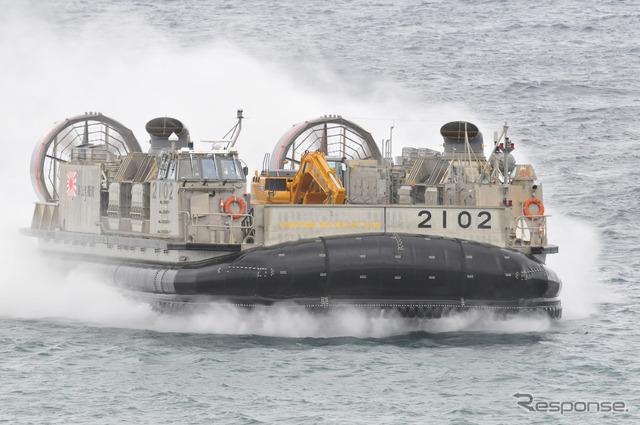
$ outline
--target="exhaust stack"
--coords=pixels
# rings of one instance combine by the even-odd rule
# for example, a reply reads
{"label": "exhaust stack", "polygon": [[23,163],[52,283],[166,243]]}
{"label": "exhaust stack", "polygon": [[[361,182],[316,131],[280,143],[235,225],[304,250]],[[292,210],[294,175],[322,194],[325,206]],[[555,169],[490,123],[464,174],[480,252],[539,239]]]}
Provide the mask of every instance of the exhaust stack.
{"label": "exhaust stack", "polygon": [[466,152],[465,145],[465,132],[469,142],[470,151],[479,159],[485,159],[483,148],[483,137],[477,126],[471,123],[463,121],[454,121],[446,124],[441,127],[440,132],[444,139],[444,150],[443,157],[447,159],[453,159],[454,154],[460,156]]}
{"label": "exhaust stack", "polygon": [[[188,129],[178,119],[167,117],[160,117],[150,120],[146,125],[146,130],[150,136],[151,146],[149,150],[149,154],[158,154],[161,152],[185,147],[189,147],[190,141],[190,137]],[[173,133],[176,135],[172,137]]]}

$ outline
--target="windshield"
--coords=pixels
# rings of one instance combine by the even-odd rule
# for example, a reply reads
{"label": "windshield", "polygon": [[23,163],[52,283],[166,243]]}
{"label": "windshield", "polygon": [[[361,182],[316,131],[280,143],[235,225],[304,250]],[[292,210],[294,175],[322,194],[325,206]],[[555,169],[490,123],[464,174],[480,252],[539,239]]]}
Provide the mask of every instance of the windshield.
{"label": "windshield", "polygon": [[192,158],[184,158],[180,160],[179,175],[179,180],[192,180],[194,179],[199,180],[201,175],[200,166],[198,159]]}
{"label": "windshield", "polygon": [[201,158],[202,175],[205,180],[214,179],[218,179],[218,176],[215,163],[213,158]]}
{"label": "windshield", "polygon": [[178,180],[240,180],[244,178],[244,174],[240,165],[239,161],[230,158],[226,158],[203,157],[193,157],[189,158],[181,158],[179,161]]}
{"label": "windshield", "polygon": [[219,159],[221,179],[238,180],[243,178],[243,174],[238,162],[232,159],[224,158]]}

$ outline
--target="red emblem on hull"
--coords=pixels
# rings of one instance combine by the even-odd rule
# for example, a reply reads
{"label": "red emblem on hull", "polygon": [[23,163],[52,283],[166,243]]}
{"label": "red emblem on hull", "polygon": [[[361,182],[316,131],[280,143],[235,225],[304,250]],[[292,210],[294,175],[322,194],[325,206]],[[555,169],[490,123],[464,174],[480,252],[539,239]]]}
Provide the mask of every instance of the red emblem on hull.
{"label": "red emblem on hull", "polygon": [[77,173],[70,170],[67,174],[67,196],[76,196],[77,194]]}

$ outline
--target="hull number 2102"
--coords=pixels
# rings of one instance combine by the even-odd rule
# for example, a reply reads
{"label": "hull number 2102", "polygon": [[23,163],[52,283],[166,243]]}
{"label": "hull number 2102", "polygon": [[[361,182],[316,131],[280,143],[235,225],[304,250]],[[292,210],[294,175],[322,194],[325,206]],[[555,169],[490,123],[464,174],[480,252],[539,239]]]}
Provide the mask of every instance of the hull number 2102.
{"label": "hull number 2102", "polygon": [[441,211],[441,217],[435,217],[430,210],[421,210],[417,215],[423,220],[418,223],[418,228],[432,228],[433,221],[440,219],[441,228],[446,229],[448,225],[452,226],[457,226],[463,229],[467,229],[473,225],[480,229],[491,229],[491,213],[488,211],[471,212],[463,210],[457,213],[444,210]]}

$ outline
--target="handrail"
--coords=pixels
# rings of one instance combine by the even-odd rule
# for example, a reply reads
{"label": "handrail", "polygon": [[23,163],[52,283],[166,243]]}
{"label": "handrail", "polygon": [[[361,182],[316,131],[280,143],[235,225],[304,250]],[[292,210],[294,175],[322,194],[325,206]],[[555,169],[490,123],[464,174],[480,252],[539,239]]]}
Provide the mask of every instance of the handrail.
{"label": "handrail", "polygon": [[[180,211],[179,214],[182,213],[187,215],[187,220],[185,220],[185,241],[187,237],[187,229],[189,224],[195,228],[204,228],[212,230],[216,229],[225,230],[229,230],[231,236],[234,229],[241,229],[243,239],[254,230],[254,222],[252,214],[248,213],[240,214],[233,214],[236,216],[241,216],[236,219],[233,218],[228,214],[224,212],[216,212],[200,213],[192,216],[188,211]],[[216,223],[201,223],[200,219],[208,216],[219,217],[223,217],[223,220],[216,220]],[[195,234],[197,240],[197,231]]]}
{"label": "handrail", "polygon": [[[514,218],[516,236],[516,240],[531,246],[543,246],[547,244],[547,219],[550,215],[521,215]],[[520,231],[521,237],[518,239],[518,231]]]}

